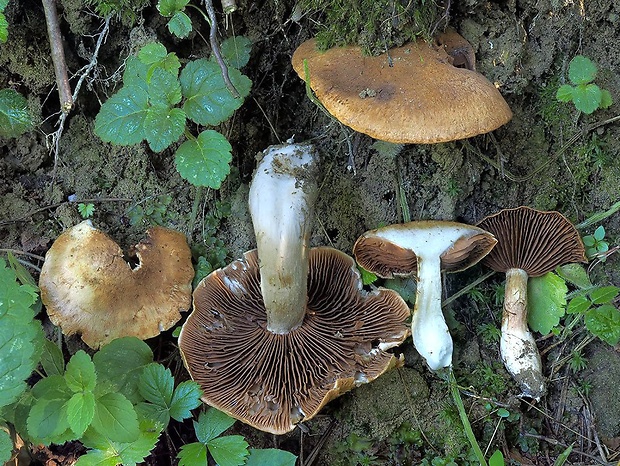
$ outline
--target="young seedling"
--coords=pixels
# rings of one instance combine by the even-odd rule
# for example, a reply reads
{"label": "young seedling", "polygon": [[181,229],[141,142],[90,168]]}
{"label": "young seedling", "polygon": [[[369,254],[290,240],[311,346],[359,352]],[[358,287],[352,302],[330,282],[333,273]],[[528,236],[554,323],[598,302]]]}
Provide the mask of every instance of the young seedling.
{"label": "young seedling", "polygon": [[600,108],[608,108],[613,102],[610,92],[593,83],[598,71],[596,65],[588,58],[581,55],[576,55],[571,61],[569,65],[569,79],[572,84],[565,84],[559,87],[556,94],[557,100],[561,102],[568,102],[572,101],[577,109],[583,113],[590,114]]}
{"label": "young seedling", "polygon": [[606,233],[604,228],[601,224],[594,232],[592,235],[587,235],[583,237],[583,241],[586,248],[586,256],[590,259],[598,258],[601,262],[605,262],[606,257],[605,253],[609,250],[609,243],[605,239],[605,235]]}

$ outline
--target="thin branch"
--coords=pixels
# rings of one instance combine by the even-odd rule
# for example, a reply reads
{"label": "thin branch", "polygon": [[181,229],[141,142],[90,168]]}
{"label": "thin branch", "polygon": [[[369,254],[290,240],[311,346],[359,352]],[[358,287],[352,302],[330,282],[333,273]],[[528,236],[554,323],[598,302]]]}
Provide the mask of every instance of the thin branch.
{"label": "thin branch", "polygon": [[62,114],[68,114],[73,106],[73,98],[69,81],[63,46],[63,41],[59,25],[55,0],[42,0],[44,9],[52,58],[60,100]]}
{"label": "thin branch", "polygon": [[226,86],[233,96],[235,98],[241,98],[240,94],[231,81],[229,75],[227,66],[223,59],[217,39],[217,20],[212,0],[205,0],[205,6],[209,18],[210,26],[210,33],[209,38],[212,51],[220,67],[223,79]]}

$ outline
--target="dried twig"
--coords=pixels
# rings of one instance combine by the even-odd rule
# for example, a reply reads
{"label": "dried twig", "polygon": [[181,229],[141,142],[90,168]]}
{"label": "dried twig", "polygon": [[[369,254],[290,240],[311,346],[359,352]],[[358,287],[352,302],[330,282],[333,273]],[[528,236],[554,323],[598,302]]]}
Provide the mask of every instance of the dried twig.
{"label": "dried twig", "polygon": [[228,72],[228,68],[221,54],[219,45],[217,41],[217,20],[212,0],[205,0],[205,6],[209,18],[210,26],[210,33],[209,38],[212,51],[220,67],[223,79],[226,86],[233,96],[235,98],[241,98],[240,94],[231,81]]}
{"label": "dried twig", "polygon": [[51,51],[52,60],[54,68],[60,100],[62,114],[68,114],[73,106],[73,98],[69,81],[63,46],[63,41],[59,25],[55,0],[42,0],[44,9]]}

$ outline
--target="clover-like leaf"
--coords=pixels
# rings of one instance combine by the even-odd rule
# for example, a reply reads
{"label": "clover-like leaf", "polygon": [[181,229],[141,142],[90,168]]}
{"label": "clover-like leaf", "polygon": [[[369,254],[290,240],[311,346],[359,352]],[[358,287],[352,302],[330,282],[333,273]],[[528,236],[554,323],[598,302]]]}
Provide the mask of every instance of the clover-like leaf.
{"label": "clover-like leaf", "polygon": [[23,96],[13,89],[4,89],[0,91],[0,137],[7,138],[17,137],[33,128],[34,124],[33,120],[29,112],[27,101]]}
{"label": "clover-like leaf", "polygon": [[214,408],[209,408],[208,410],[200,414],[198,421],[194,421],[194,428],[199,441],[205,444],[217,437],[233,425],[236,421],[235,419],[220,411]]}
{"label": "clover-like leaf", "polygon": [[123,87],[103,104],[95,120],[95,132],[103,141],[121,145],[139,144],[145,138],[144,129],[144,121],[148,113],[149,106],[148,99],[148,94],[145,89],[135,85]]}
{"label": "clover-like leaf", "polygon": [[566,84],[560,86],[556,92],[556,99],[561,102],[568,102],[572,101],[573,97],[573,93],[574,87],[570,85]]}
{"label": "clover-like leaf", "polygon": [[614,346],[620,342],[620,311],[611,304],[606,304],[592,309],[586,313],[585,320],[586,328],[593,334],[610,345]]}
{"label": "clover-like leaf", "polygon": [[219,190],[222,182],[230,171],[230,163],[232,159],[232,147],[223,135],[213,130],[205,130],[194,140],[185,141],[176,151],[175,162],[177,170],[182,177],[196,186],[204,186]]}
{"label": "clover-like leaf", "polygon": [[186,38],[191,32],[193,28],[191,20],[187,14],[181,11],[174,14],[169,21],[167,25],[169,32],[174,35],[180,38]]}
{"label": "clover-like leaf", "polygon": [[602,98],[602,90],[595,84],[579,85],[573,89],[573,101],[576,108],[586,114],[590,114],[600,107],[600,105]]}
{"label": "clover-like leaf", "polygon": [[232,435],[230,436],[218,437],[211,440],[207,443],[207,447],[213,458],[219,466],[238,466],[243,465],[248,454],[248,445],[243,436],[237,435]]}
{"label": "clover-like leaf", "polygon": [[569,65],[569,78],[572,83],[576,85],[581,85],[590,83],[595,79],[597,72],[597,66],[588,58],[581,55],[576,55],[571,61]]}
{"label": "clover-like leaf", "polygon": [[204,59],[200,59],[188,63],[182,71],[180,77],[183,95],[186,99],[183,107],[188,117],[197,123],[206,126],[214,126],[228,119],[241,105],[244,99],[249,93],[251,85],[251,81],[235,68],[230,67],[228,71],[231,81],[239,93],[241,97],[236,99],[226,86],[222,77],[220,68],[217,63]]}
{"label": "clover-like leaf", "polygon": [[206,445],[201,443],[195,442],[194,443],[186,444],[182,446],[180,451],[177,457],[179,460],[178,466],[204,466],[207,462],[207,450]]}
{"label": "clover-like leaf", "polygon": [[545,335],[549,334],[553,328],[559,324],[560,318],[565,314],[566,296],[568,289],[564,280],[552,272],[550,272],[540,277],[536,277],[528,279],[528,322],[531,329]]}

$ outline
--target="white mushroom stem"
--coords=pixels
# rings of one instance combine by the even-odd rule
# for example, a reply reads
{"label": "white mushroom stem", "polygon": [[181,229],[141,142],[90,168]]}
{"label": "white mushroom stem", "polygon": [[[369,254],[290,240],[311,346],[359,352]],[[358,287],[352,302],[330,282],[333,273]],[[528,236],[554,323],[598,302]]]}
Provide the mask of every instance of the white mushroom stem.
{"label": "white mushroom stem", "polygon": [[257,167],[250,187],[249,206],[253,222],[257,245],[260,266],[261,290],[267,314],[267,329],[276,334],[285,334],[302,324],[305,314],[307,295],[308,245],[312,216],[312,209],[317,190],[316,175],[317,156],[313,146],[308,144],[289,144],[272,146],[265,151]]}
{"label": "white mushroom stem", "polygon": [[528,327],[527,316],[527,287],[528,275],[523,269],[513,268],[506,271],[505,296],[501,330],[500,350],[502,359],[506,368],[523,389],[523,396],[531,397],[538,400],[545,392],[545,381],[542,372],[541,358],[534,338]]}
{"label": "white mushroom stem", "polygon": [[412,335],[414,344],[417,350],[426,361],[431,370],[435,371],[452,365],[453,342],[441,308],[442,287],[441,274],[441,263],[439,255],[422,257],[418,256],[417,289],[412,321]]}

